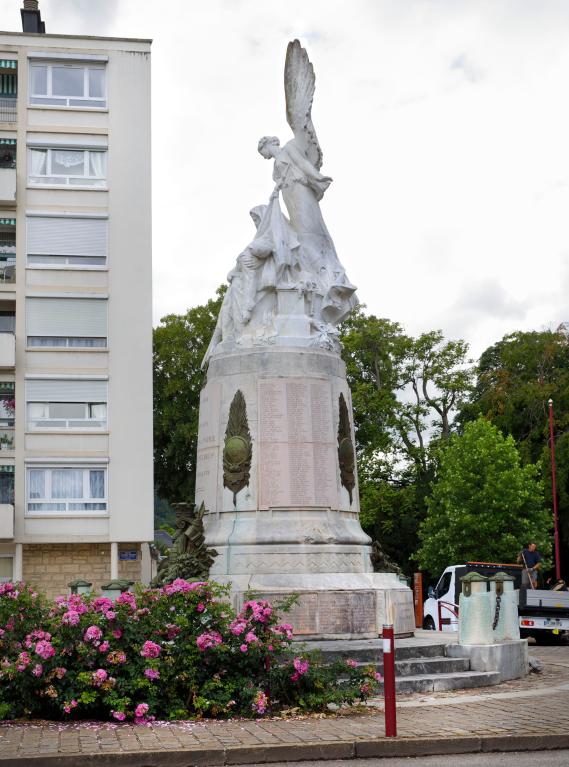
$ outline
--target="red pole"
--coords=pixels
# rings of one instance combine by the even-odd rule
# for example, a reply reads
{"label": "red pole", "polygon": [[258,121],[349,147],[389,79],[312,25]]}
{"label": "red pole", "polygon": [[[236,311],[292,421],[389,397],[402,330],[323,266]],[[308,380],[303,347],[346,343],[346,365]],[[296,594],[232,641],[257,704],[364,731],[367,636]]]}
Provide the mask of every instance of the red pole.
{"label": "red pole", "polygon": [[395,669],[394,630],[393,625],[383,625],[383,650],[384,684],[385,720],[385,733],[386,737],[397,737],[396,711]]}
{"label": "red pole", "polygon": [[423,600],[422,577],[422,573],[418,572],[414,572],[414,598],[415,620],[416,628],[422,628],[423,622]]}
{"label": "red pole", "polygon": [[438,617],[438,630],[440,631],[444,630],[442,628],[442,606],[440,601],[437,601]]}
{"label": "red pole", "polygon": [[559,542],[558,517],[557,508],[556,480],[555,465],[554,435],[553,422],[553,400],[549,399],[550,442],[551,446],[552,481],[553,507],[554,529],[555,566],[557,581],[561,578]]}

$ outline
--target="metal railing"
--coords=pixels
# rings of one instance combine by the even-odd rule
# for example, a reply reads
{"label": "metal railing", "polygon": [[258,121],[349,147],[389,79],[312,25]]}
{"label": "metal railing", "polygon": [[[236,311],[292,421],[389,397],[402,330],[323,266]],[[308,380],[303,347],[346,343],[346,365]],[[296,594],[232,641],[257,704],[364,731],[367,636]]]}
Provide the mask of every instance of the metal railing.
{"label": "metal railing", "polygon": [[7,122],[12,123],[17,121],[17,98],[4,97],[0,97],[0,122]]}
{"label": "metal railing", "polygon": [[452,618],[443,618],[442,613],[443,607],[449,612],[450,612],[452,616],[458,620],[458,605],[441,600],[438,600],[437,604],[438,606],[438,630],[442,632],[442,625],[452,625]]}

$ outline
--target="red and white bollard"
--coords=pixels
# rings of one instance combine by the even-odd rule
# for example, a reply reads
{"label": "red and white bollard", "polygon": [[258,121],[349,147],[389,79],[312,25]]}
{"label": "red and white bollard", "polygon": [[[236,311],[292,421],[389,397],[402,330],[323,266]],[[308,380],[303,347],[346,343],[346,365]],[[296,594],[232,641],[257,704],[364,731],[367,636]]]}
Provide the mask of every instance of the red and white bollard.
{"label": "red and white bollard", "polygon": [[386,737],[397,737],[396,710],[395,669],[394,629],[392,625],[387,625],[383,627],[383,651],[384,685],[385,723],[385,733]]}

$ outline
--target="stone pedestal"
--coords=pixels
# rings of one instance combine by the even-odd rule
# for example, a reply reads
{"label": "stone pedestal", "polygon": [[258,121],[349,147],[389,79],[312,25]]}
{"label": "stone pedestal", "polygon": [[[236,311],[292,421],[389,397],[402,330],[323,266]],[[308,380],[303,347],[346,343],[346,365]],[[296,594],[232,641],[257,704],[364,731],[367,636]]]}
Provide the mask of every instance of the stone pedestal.
{"label": "stone pedestal", "polygon": [[[373,574],[370,558],[370,540],[360,527],[358,490],[343,485],[338,454],[338,434],[341,394],[347,405],[352,443],[354,439],[350,392],[346,380],[344,364],[338,354],[313,348],[266,346],[225,352],[220,350],[211,358],[206,385],[201,396],[196,483],[196,503],[204,502],[207,512],[204,519],[207,545],[219,551],[210,575],[218,582],[231,583],[236,608],[248,589],[269,600],[292,593],[300,594],[300,601],[287,618],[299,638],[367,638],[377,636],[386,618],[386,608],[392,604],[397,634],[411,634],[414,629],[413,594],[393,573]],[[236,493],[224,486],[223,449],[230,407],[238,390],[243,394],[252,448],[248,484]]]}

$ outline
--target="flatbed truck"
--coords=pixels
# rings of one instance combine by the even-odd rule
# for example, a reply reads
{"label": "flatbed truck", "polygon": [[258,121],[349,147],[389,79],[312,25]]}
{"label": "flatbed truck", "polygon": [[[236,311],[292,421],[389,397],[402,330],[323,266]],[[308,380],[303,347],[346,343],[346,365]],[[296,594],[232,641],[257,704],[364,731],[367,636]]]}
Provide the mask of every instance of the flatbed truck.
{"label": "flatbed truck", "polygon": [[522,586],[523,565],[498,563],[468,562],[460,565],[449,565],[443,572],[434,588],[430,586],[428,596],[423,605],[423,628],[448,632],[458,630],[459,597],[461,590],[461,577],[473,571],[488,577],[499,572],[505,572],[514,577],[514,587],[519,593],[518,609],[520,632],[521,637],[533,636],[537,641],[557,638],[569,631],[569,591],[538,589]]}

